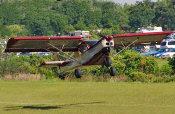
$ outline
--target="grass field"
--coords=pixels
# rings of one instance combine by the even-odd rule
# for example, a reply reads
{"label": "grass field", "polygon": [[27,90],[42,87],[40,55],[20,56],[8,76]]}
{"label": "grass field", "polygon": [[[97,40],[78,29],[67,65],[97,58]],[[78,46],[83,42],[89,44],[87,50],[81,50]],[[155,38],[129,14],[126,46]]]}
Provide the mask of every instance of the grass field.
{"label": "grass field", "polygon": [[70,82],[48,81],[29,82],[7,81],[0,81],[0,114],[65,114],[98,114],[143,114],[173,114],[175,106],[175,83],[161,84],[154,84],[132,83],[109,83],[87,82]]}

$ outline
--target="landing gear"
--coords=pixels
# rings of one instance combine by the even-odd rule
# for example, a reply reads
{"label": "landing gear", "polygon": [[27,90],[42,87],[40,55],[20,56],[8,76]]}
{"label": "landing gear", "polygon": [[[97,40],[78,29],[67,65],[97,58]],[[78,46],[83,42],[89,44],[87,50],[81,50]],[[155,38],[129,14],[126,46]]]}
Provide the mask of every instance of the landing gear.
{"label": "landing gear", "polygon": [[112,59],[111,61],[110,57],[105,57],[104,60],[103,65],[105,65],[109,70],[109,72],[111,76],[115,76],[116,74],[116,69],[114,67],[110,67],[112,63]]}
{"label": "landing gear", "polygon": [[75,72],[74,73],[76,78],[81,78],[82,76],[81,69],[75,69]]}
{"label": "landing gear", "polygon": [[110,67],[112,63],[112,62],[110,58],[111,57],[105,57],[104,59],[104,63],[103,63],[106,67]]}
{"label": "landing gear", "polygon": [[116,74],[116,69],[114,67],[110,67],[109,71],[110,69],[110,74],[111,76],[115,76]]}

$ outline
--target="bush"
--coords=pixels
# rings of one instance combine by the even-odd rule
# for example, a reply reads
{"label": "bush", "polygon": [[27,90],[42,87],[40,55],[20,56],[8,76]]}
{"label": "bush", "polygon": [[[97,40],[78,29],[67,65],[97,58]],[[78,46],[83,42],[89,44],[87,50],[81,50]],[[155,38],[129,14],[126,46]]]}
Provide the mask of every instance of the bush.
{"label": "bush", "polygon": [[169,65],[163,65],[160,69],[160,75],[171,75],[173,71],[172,67]]}
{"label": "bush", "polygon": [[158,69],[158,65],[156,61],[155,62],[155,58],[151,57],[145,57],[139,54],[139,53],[132,50],[127,50],[125,51],[119,55],[115,56],[114,54],[114,56],[112,55],[111,57],[113,61],[113,67],[114,65],[117,70],[117,73],[118,75],[123,74],[130,75],[130,73],[135,72],[142,72],[148,74],[157,74]]}
{"label": "bush", "polygon": [[124,62],[123,57],[122,55],[116,55],[118,56],[113,55],[112,57],[111,55],[112,61],[112,66],[116,68],[116,75],[120,75],[124,73],[126,66]]}
{"label": "bush", "polygon": [[142,66],[141,67],[143,68],[143,72],[147,74],[158,74],[158,70],[159,68],[157,63],[154,57],[150,57],[142,56],[142,62],[141,60],[142,64],[141,62]]}
{"label": "bush", "polygon": [[1,77],[2,77],[9,74],[12,75],[18,74],[21,73],[40,74],[39,73],[46,75],[51,75],[51,76],[55,73],[52,70],[44,68],[39,68],[39,65],[45,60],[50,59],[49,57],[43,58],[38,55],[26,56],[21,56],[19,57],[11,55],[11,56],[6,57],[8,58],[2,59],[0,61],[0,73]]}
{"label": "bush", "polygon": [[163,83],[174,82],[175,80],[175,75],[171,76],[160,76],[156,78],[155,78],[153,82],[156,83],[160,83],[165,82]]}
{"label": "bush", "polygon": [[39,68],[39,72],[40,74],[45,76],[47,80],[48,79],[51,79],[57,76],[56,75],[56,74],[53,70],[44,68]]}
{"label": "bush", "polygon": [[150,74],[148,75],[144,73],[140,72],[132,72],[129,77],[131,77],[129,78],[133,81],[146,82],[153,82],[153,80],[157,77],[154,75]]}
{"label": "bush", "polygon": [[142,71],[141,60],[142,58],[140,54],[131,50],[128,50],[124,52],[123,55],[123,60],[126,66],[125,73],[126,75],[130,75],[130,73],[138,71],[141,72]]}
{"label": "bush", "polygon": [[100,67],[102,66],[98,67],[90,67],[92,68],[88,70],[90,71],[86,71],[88,72],[92,74],[92,75],[101,76],[107,73],[108,73],[108,69],[105,67]]}
{"label": "bush", "polygon": [[173,58],[169,58],[168,60],[169,64],[172,68],[173,69],[173,73],[175,73],[175,56],[174,54]]}

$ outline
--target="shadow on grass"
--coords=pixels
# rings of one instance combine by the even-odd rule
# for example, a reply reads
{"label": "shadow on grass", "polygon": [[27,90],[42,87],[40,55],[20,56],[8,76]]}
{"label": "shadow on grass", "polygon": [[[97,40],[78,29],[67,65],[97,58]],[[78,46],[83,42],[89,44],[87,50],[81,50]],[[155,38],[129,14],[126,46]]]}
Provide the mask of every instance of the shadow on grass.
{"label": "shadow on grass", "polygon": [[5,111],[17,110],[26,109],[41,110],[46,110],[57,109],[64,108],[70,106],[75,106],[86,105],[90,105],[97,104],[106,103],[104,102],[91,102],[89,103],[78,103],[72,104],[58,105],[51,106],[44,104],[33,105],[29,105],[15,106],[9,106],[4,108]]}

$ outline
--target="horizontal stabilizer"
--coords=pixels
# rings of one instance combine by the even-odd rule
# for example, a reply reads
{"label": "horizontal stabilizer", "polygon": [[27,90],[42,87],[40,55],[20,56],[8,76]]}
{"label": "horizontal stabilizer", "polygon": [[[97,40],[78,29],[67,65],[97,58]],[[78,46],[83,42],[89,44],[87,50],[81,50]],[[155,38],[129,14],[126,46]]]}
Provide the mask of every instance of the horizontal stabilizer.
{"label": "horizontal stabilizer", "polygon": [[66,62],[64,61],[51,61],[49,62],[44,62],[39,66],[42,67],[40,66],[45,67],[56,67],[60,66],[64,63]]}

